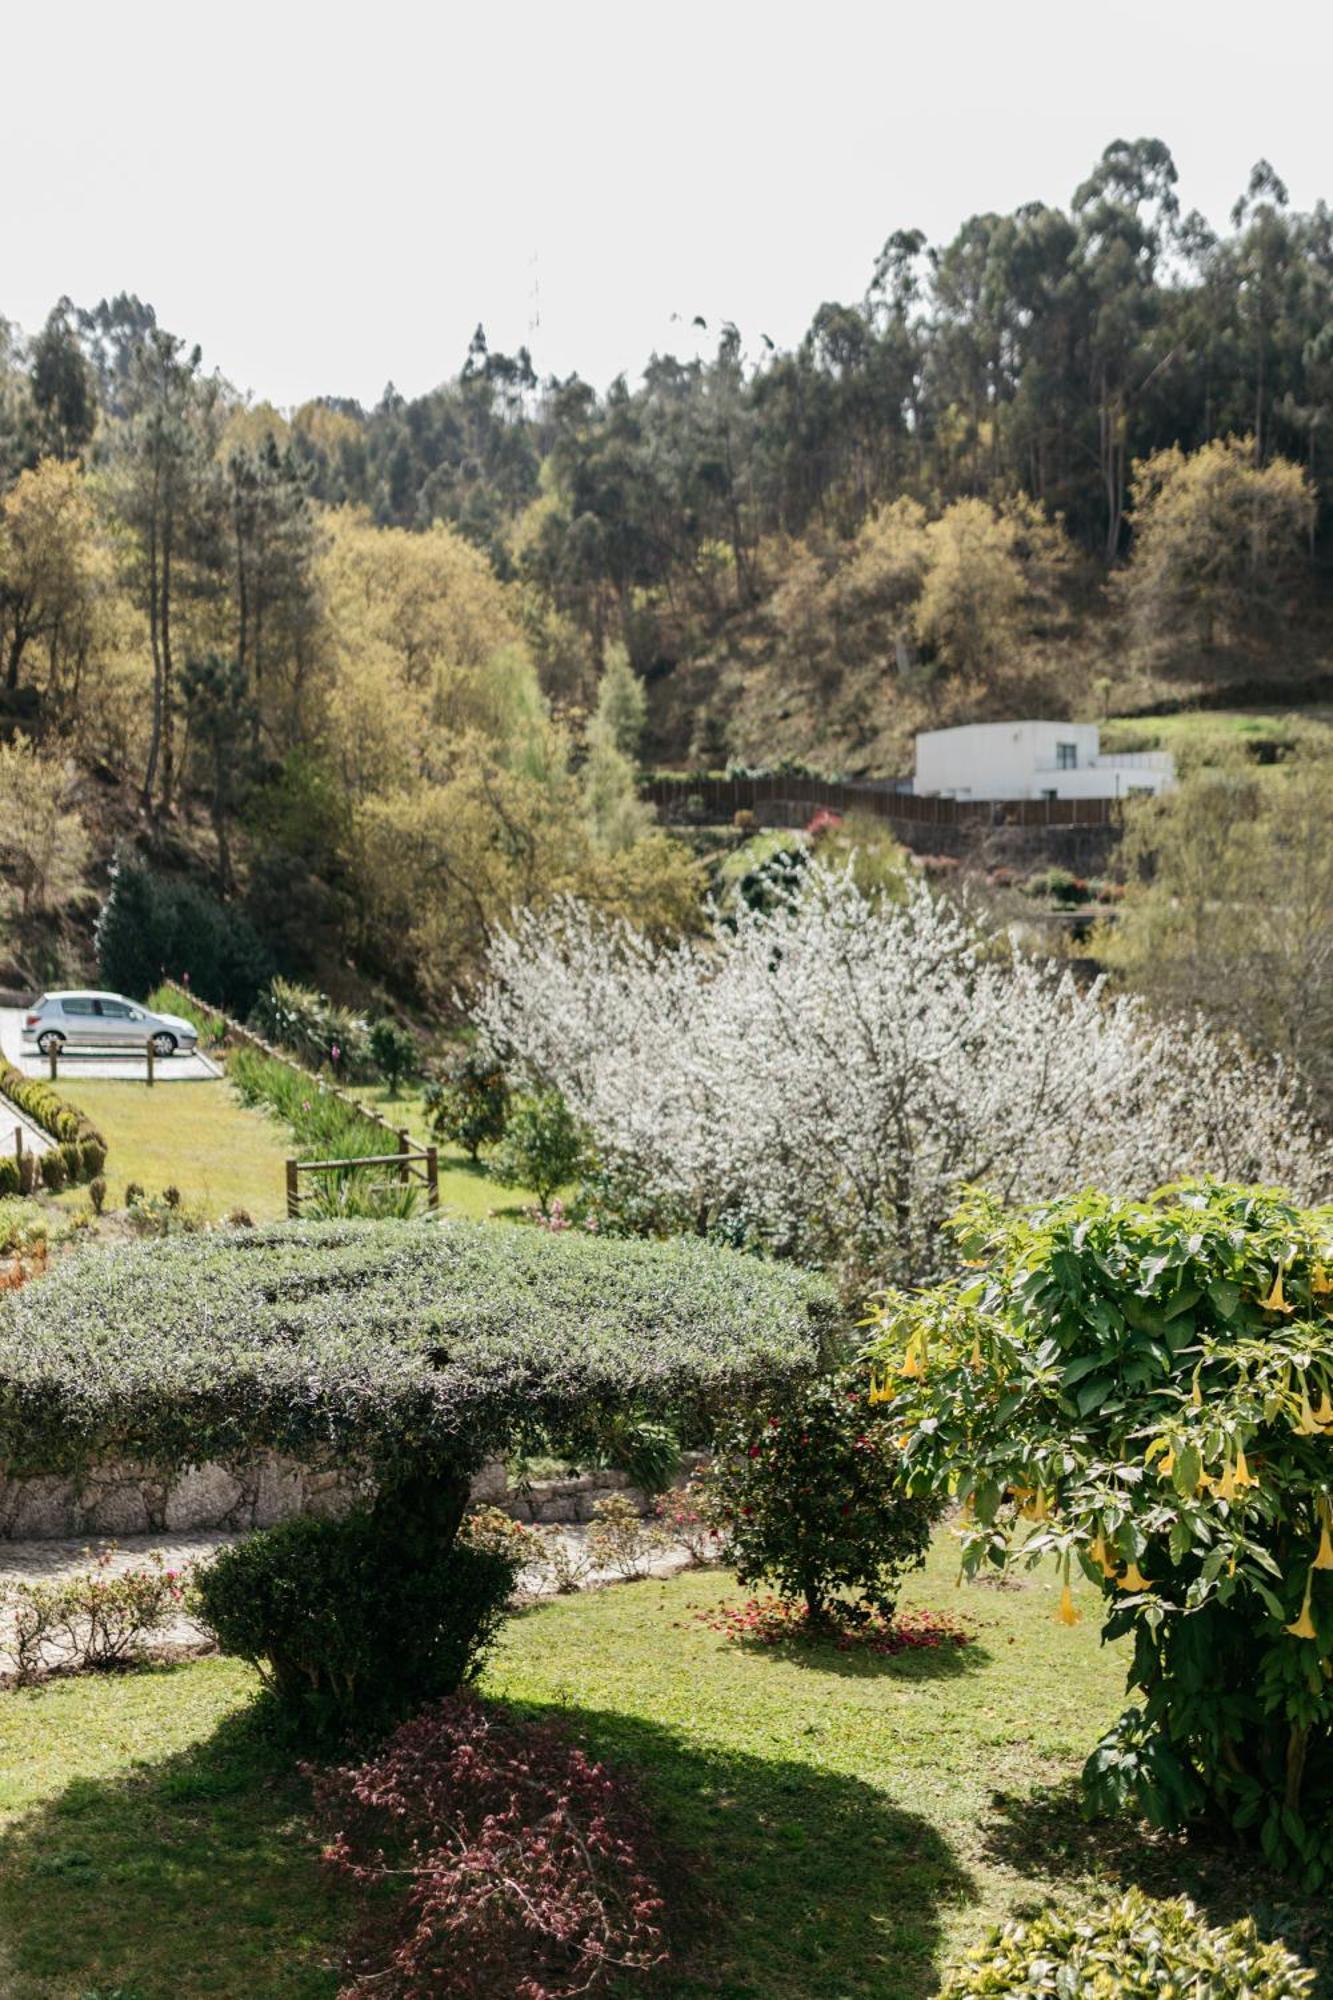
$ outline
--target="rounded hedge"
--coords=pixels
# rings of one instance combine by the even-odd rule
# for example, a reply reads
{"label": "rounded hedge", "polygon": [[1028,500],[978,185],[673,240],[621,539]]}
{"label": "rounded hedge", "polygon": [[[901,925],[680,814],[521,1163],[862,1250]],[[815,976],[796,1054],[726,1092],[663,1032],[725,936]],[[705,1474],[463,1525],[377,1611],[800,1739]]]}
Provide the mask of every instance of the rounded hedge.
{"label": "rounded hedge", "polygon": [[542,1429],[576,1449],[604,1417],[629,1408],[646,1415],[701,1416],[761,1383],[811,1366],[834,1330],[835,1300],[824,1280],[691,1241],[628,1243],[485,1223],[311,1223],[171,1239],[87,1252],[0,1303],[0,1459],[10,1474],[76,1472],[95,1460],[119,1460],[170,1470],[204,1462],[244,1463],[269,1450],[309,1464],[343,1463],[382,1478],[428,1469],[469,1470],[520,1432]]}
{"label": "rounded hedge", "polygon": [[1265,2000],[1300,2000],[1311,1993],[1315,1978],[1281,1944],[1260,1942],[1252,1918],[1225,1929],[1209,1926],[1189,1900],[1156,1901],[1132,1889],[1117,1902],[1080,1917],[1052,1910],[1027,1923],[1013,1923],[996,1930],[945,1982],[940,2000],[1038,2000],[1038,1996],[1114,1995],[1123,2000]]}

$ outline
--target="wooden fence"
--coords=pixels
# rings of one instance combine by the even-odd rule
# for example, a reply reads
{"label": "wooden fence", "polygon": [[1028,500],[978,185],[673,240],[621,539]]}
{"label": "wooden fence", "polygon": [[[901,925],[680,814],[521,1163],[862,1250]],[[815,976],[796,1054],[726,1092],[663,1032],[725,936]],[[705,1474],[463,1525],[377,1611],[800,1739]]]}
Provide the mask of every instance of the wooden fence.
{"label": "wooden fence", "polygon": [[866,813],[903,827],[1018,827],[1039,828],[1120,826],[1122,815],[1120,800],[1100,798],[1082,799],[964,800],[901,792],[887,786],[799,775],[766,774],[733,777],[658,775],[644,781],[640,793],[669,821],[719,822],[742,810],[760,814],[765,806],[777,824],[801,824],[820,808],[843,814]]}
{"label": "wooden fence", "polygon": [[426,1187],[428,1208],[437,1212],[439,1205],[438,1155],[434,1145],[420,1150],[411,1149],[405,1132],[400,1135],[403,1142],[394,1152],[381,1155],[330,1160],[304,1161],[290,1157],[286,1162],[286,1211],[289,1218],[299,1219],[302,1202],[310,1197],[301,1191],[300,1177],[379,1167],[392,1167],[399,1182],[405,1185],[414,1178]]}

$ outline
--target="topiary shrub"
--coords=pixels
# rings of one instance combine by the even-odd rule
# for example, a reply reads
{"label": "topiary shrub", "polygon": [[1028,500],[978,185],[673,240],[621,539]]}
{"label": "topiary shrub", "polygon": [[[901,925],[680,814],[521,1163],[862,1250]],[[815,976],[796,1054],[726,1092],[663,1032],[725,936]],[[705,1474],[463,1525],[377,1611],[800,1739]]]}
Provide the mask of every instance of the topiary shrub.
{"label": "topiary shrub", "polygon": [[50,1193],[60,1193],[65,1186],[67,1178],[66,1162],[61,1148],[53,1148],[39,1157],[39,1169],[43,1185]]}
{"label": "topiary shrub", "polygon": [[558,1089],[551,1089],[518,1099],[510,1106],[504,1134],[487,1164],[490,1175],[507,1186],[530,1188],[537,1196],[541,1215],[548,1215],[551,1196],[577,1176],[589,1155],[585,1135]]}
{"label": "topiary shrub", "polygon": [[504,1071],[497,1059],[480,1045],[472,1044],[453,1052],[438,1065],[424,1088],[423,1100],[437,1138],[459,1144],[475,1162],[483,1146],[496,1144],[504,1135],[510,1095]]}
{"label": "topiary shrub", "polygon": [[106,1180],[101,1175],[97,1175],[88,1184],[89,1197],[94,1213],[99,1216],[104,1212],[105,1204],[108,1190]]}
{"label": "topiary shrub", "polygon": [[418,1072],[420,1061],[418,1045],[414,1035],[389,1017],[384,1017],[374,1022],[369,1031],[369,1053],[371,1061],[389,1087],[389,1095],[396,1098],[403,1083]]}
{"label": "topiary shrub", "polygon": [[786,1600],[803,1600],[813,1622],[892,1616],[901,1574],[923,1561],[938,1503],[908,1496],[902,1482],[902,1458],[890,1426],[866,1407],[865,1374],[841,1373],[770,1390],[730,1415],[718,1429],[713,1466],[705,1478],[706,1512],[728,1539],[730,1560],[741,1583],[770,1582]]}
{"label": "topiary shrub", "polygon": [[667,1957],[663,1930],[662,1857],[632,1781],[590,1758],[556,1723],[525,1720],[465,1696],[439,1702],[401,1728],[370,1763],[317,1776],[315,1800],[331,1837],[323,1858],[363,1891],[363,1921],[353,1945],[342,2000],[371,1991],[390,2000],[493,2000],[501,1994],[555,2000],[627,1989],[630,1977],[647,1975]]}
{"label": "topiary shrub", "polygon": [[0,1200],[9,1197],[17,1197],[22,1193],[19,1162],[17,1157],[0,1156]]}
{"label": "topiary shrub", "polygon": [[[91,1178],[106,1162],[106,1141],[86,1117],[65,1102],[46,1081],[29,1077],[0,1057],[0,1094],[21,1110],[57,1143],[63,1158],[64,1178],[61,1185]],[[29,1153],[19,1165],[20,1193],[31,1194],[38,1174],[45,1172]]]}
{"label": "topiary shrub", "polygon": [[1134,1641],[1128,1683],[1139,1698],[1091,1757],[1084,1775],[1094,1804],[1135,1807],[1164,1828],[1219,1814],[1317,1888],[1333,1871],[1333,1605],[1333,1209],[1300,1211],[1270,1191],[1196,1183],[1135,1204],[1093,1194],[1015,1215],[978,1199],[958,1222],[963,1250],[978,1271],[928,1294],[888,1298],[873,1351],[889,1422],[900,1432],[914,1489],[953,1493],[963,1502],[962,1551],[968,1571],[1052,1557],[1064,1570],[1063,1623],[1080,1619],[1069,1583],[1075,1562],[1102,1596],[1104,1638]]}
{"label": "topiary shrub", "polygon": [[1315,1976],[1279,1943],[1261,1943],[1252,1918],[1225,1929],[1209,1926],[1189,1900],[1156,1901],[1133,1889],[1116,1902],[1081,1917],[1052,1910],[1033,1920],[1000,1927],[945,1980],[939,2000],[1046,2000],[1046,1996],[1115,1995],[1120,2000],[1163,2000],[1167,1995],[1240,2000],[1298,2000],[1312,1992]]}
{"label": "topiary shrub", "polygon": [[[625,1414],[670,1425],[686,1442],[704,1436],[720,1411],[748,1399],[762,1384],[812,1366],[834,1329],[834,1298],[822,1280],[693,1242],[631,1243],[452,1222],[307,1224],[133,1243],[63,1263],[47,1280],[0,1302],[0,1465],[10,1472],[74,1472],[100,1459],[151,1467],[164,1479],[187,1465],[215,1461],[242,1471],[270,1452],[316,1468],[340,1465],[374,1492],[371,1516],[394,1550],[395,1570],[435,1571],[457,1536],[474,1475],[487,1458],[538,1444],[578,1462],[601,1451]],[[404,1637],[389,1616],[375,1627],[386,1674]],[[414,1585],[381,1567],[390,1601]]]}
{"label": "topiary shrub", "polygon": [[521,1565],[516,1554],[463,1542],[407,1561],[392,1524],[360,1510],[340,1520],[294,1519],[250,1536],[220,1553],[195,1579],[194,1608],[223,1651],[249,1661],[303,1733],[315,1737],[374,1735],[435,1695],[452,1692],[473,1675],[497,1630]]}

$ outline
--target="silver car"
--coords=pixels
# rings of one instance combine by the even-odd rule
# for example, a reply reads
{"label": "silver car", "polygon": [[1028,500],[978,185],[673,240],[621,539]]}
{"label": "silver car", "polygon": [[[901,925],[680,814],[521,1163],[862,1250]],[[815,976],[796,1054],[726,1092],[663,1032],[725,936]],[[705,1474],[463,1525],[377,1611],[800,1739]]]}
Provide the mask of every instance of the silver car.
{"label": "silver car", "polygon": [[26,1013],[21,1032],[21,1044],[47,1054],[54,1050],[92,1047],[141,1052],[150,1041],[155,1055],[166,1058],[179,1050],[189,1053],[196,1048],[197,1032],[193,1024],[178,1016],[152,1012],[122,996],[107,992],[75,991],[44,994]]}

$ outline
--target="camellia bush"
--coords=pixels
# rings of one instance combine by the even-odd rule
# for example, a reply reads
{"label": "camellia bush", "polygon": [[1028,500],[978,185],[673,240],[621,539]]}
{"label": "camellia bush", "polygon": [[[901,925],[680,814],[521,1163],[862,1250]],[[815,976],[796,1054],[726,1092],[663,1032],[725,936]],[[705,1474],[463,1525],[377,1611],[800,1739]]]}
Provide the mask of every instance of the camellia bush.
{"label": "camellia bush", "polygon": [[[67,1261],[48,1280],[0,1301],[0,1467],[7,1475],[80,1473],[100,1460],[152,1469],[166,1482],[188,1465],[254,1466],[266,1453],[359,1477],[371,1499],[366,1524],[328,1535],[326,1555],[290,1538],[267,1549],[258,1535],[245,1545],[275,1609],[274,1683],[315,1620],[294,1622],[292,1600],[308,1586],[312,1605],[329,1605],[353,1575],[360,1593],[375,1573],[375,1547],[394,1551],[393,1603],[411,1599],[411,1572],[438,1571],[458,1537],[474,1475],[489,1455],[539,1440],[586,1459],[627,1415],[669,1423],[686,1439],[705,1435],[716,1414],[771,1380],[812,1367],[834,1332],[834,1299],[820,1280],[695,1243],[629,1243],[460,1223],[295,1225],[130,1245]],[[384,1618],[379,1627],[384,1660],[419,1697],[467,1668],[466,1634],[420,1631],[450,1673],[408,1670],[419,1621]],[[241,1619],[248,1585],[238,1569],[219,1617]],[[244,1650],[261,1658],[266,1637],[249,1622]]]}
{"label": "camellia bush", "polygon": [[785,1600],[802,1603],[813,1627],[893,1616],[901,1574],[923,1561],[937,1507],[927,1499],[908,1497],[901,1482],[902,1458],[892,1426],[866,1407],[863,1375],[842,1372],[770,1390],[736,1411],[719,1427],[713,1463],[704,1481],[707,1516],[727,1538],[728,1557],[742,1583],[771,1582]]}
{"label": "camellia bush", "polygon": [[711,937],[666,947],[568,900],[522,916],[493,941],[475,1013],[482,1040],[530,1083],[558,1088],[591,1141],[609,1192],[597,1215],[637,1216],[645,1229],[692,1229],[838,1271],[855,1294],[870,1280],[919,1281],[939,1272],[943,1226],[969,1183],[984,1182],[1007,1200],[1048,1199],[1082,1184],[1138,1195],[1183,1172],[1280,1181],[1303,1200],[1318,1186],[1319,1152],[1289,1076],[1219,1042],[1199,1025],[1158,1023],[1132,998],[1114,998],[974,932],[955,907],[917,884],[897,902],[858,885],[854,872],[811,862],[781,896],[732,908]]}
{"label": "camellia bush", "polygon": [[1333,1214],[1333,1209],[1300,1210],[1274,1192],[1207,1183],[1178,1185],[1136,1204],[1093,1193],[1016,1214],[978,1198],[959,1217],[960,1244],[974,1274],[925,1294],[887,1296],[872,1349],[878,1405],[897,1430],[912,1490],[956,1496],[966,1570],[1053,1559],[1064,1572],[1059,1618],[1071,1625],[1081,1617],[1070,1584],[1076,1566],[1102,1593],[1104,1638],[1132,1640],[1129,1685],[1137,1699],[1091,1756],[1084,1777],[1095,1804],[1134,1806],[1164,1828],[1221,1815],[1317,1888],[1333,1871]]}

